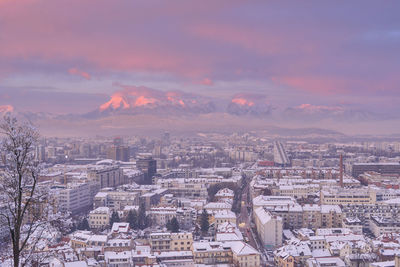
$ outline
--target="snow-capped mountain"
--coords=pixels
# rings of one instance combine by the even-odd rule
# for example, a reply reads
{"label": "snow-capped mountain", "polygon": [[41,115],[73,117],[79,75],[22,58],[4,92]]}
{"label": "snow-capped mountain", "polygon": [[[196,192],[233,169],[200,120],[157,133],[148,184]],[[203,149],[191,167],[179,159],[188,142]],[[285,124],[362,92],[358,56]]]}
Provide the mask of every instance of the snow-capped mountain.
{"label": "snow-capped mountain", "polygon": [[242,93],[234,95],[227,107],[227,113],[238,116],[245,115],[250,115],[259,117],[264,116],[271,114],[273,107],[269,103],[267,97],[264,95]]}
{"label": "snow-capped mountain", "polygon": [[14,111],[14,107],[10,105],[1,105],[0,108],[0,115],[5,115],[6,113],[10,113]]}
{"label": "snow-capped mountain", "polygon": [[100,105],[97,110],[86,115],[89,117],[97,117],[127,114],[127,115],[144,114],[163,114],[161,115],[171,114],[175,115],[182,114],[208,114],[216,111],[216,107],[214,103],[211,99],[199,95],[186,93],[179,91],[164,91],[143,87],[130,86],[116,92],[112,95],[109,101]]}

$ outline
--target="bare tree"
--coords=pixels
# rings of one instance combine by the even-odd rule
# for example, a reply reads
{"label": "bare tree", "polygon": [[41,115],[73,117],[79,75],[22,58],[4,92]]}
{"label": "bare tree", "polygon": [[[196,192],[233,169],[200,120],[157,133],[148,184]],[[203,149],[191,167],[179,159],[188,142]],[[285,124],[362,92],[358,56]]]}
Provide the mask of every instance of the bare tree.
{"label": "bare tree", "polygon": [[0,172],[0,193],[1,201],[5,208],[0,211],[0,223],[7,226],[12,245],[12,255],[14,267],[18,267],[27,265],[28,259],[32,254],[34,243],[33,239],[41,225],[38,223],[41,213],[40,206],[43,201],[43,196],[38,189],[38,178],[39,168],[34,155],[36,143],[38,142],[39,134],[31,124],[27,123],[23,123],[10,115],[6,115],[3,122],[0,126],[0,130],[2,135],[1,150],[0,150],[3,155],[2,159],[5,166],[4,170]]}

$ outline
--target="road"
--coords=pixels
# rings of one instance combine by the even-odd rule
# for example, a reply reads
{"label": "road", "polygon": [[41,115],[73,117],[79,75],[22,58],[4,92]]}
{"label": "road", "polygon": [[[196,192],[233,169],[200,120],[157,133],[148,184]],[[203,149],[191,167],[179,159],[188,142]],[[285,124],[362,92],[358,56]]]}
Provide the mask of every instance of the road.
{"label": "road", "polygon": [[[257,239],[251,227],[252,220],[252,216],[248,211],[248,207],[251,207],[251,202],[250,204],[248,200],[249,188],[249,180],[245,181],[245,186],[242,191],[243,192],[241,198],[242,203],[240,213],[238,214],[238,218],[237,220],[239,228],[243,234],[243,236],[247,237],[248,242],[251,246],[255,248],[263,254],[264,251],[263,247],[259,244]],[[265,257],[266,256],[262,255],[261,260],[262,258],[262,266],[265,266]]]}

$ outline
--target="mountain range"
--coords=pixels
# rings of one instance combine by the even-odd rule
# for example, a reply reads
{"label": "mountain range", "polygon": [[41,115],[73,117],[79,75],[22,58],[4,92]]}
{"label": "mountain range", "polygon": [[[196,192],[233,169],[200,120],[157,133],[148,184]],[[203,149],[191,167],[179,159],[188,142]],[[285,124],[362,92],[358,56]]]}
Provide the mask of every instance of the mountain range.
{"label": "mountain range", "polygon": [[[373,113],[340,105],[321,105],[303,104],[292,107],[277,106],[271,103],[267,95],[259,94],[240,93],[234,95],[229,99],[222,99],[209,97],[198,94],[179,91],[163,91],[140,86],[124,86],[119,90],[113,93],[107,101],[98,104],[98,108],[89,112],[58,115],[47,112],[19,112],[10,105],[0,106],[0,114],[11,112],[23,117],[42,127],[48,134],[60,135],[60,131],[66,135],[80,135],[77,133],[83,131],[88,134],[112,134],[116,132],[138,132],[145,133],[166,130],[180,132],[213,131],[235,131],[264,130],[273,125],[283,129],[294,128],[313,128],[312,133],[319,135],[331,135],[332,132],[314,130],[318,127],[333,130],[338,130],[354,128],[354,122],[376,122],[383,117]],[[344,124],[341,128],[337,127],[338,122]]]}

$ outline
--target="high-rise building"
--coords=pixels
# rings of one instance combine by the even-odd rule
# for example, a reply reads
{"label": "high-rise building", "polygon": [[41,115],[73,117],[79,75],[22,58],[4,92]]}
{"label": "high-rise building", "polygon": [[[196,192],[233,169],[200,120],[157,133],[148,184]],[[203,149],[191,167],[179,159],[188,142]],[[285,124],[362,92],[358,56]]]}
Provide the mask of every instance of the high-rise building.
{"label": "high-rise building", "polygon": [[162,139],[163,143],[163,144],[168,145],[170,142],[170,134],[169,132],[165,132],[163,135]]}
{"label": "high-rise building", "polygon": [[277,165],[282,166],[288,166],[290,165],[290,161],[287,154],[285,149],[282,143],[278,141],[275,141],[274,144],[274,161]]}
{"label": "high-rise building", "polygon": [[111,159],[118,161],[121,161],[128,162],[130,158],[130,152],[128,147],[120,146],[113,146],[109,148],[107,155],[108,158]]}
{"label": "high-rise building", "polygon": [[144,154],[144,153],[139,155],[137,160],[136,163],[136,167],[143,172],[144,176],[144,184],[152,184],[153,182],[152,180],[154,175],[157,173],[157,167],[156,160],[153,159],[151,154]]}
{"label": "high-rise building", "polygon": [[113,141],[114,146],[115,146],[119,147],[117,146],[122,146],[123,144],[123,139],[120,137],[115,137]]}
{"label": "high-rise building", "polygon": [[35,154],[35,159],[40,162],[41,162],[45,161],[45,157],[46,155],[45,151],[45,147],[41,145],[37,146],[36,145]]}

